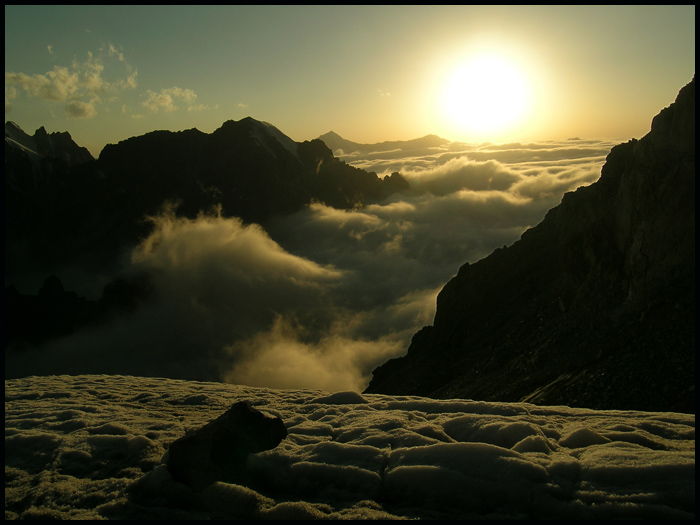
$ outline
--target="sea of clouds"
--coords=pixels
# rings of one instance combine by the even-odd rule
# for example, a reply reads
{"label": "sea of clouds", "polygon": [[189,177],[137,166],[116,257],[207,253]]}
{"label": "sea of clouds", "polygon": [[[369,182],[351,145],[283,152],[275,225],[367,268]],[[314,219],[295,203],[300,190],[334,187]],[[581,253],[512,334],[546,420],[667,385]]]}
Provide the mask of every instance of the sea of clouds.
{"label": "sea of clouds", "polygon": [[422,150],[335,152],[343,161],[384,176],[398,170],[411,184],[410,190],[355,210],[341,211],[317,202],[295,214],[274,219],[264,227],[242,224],[238,219],[205,213],[195,220],[178,217],[172,208],[153,218],[153,233],[131,252],[126,274],[149,273],[154,294],[134,311],[39,348],[5,360],[10,375],[69,373],[127,374],[218,381],[277,388],[318,388],[330,391],[365,389],[375,367],[406,352],[412,335],[433,320],[437,293],[464,263],[476,261],[517,240],[524,230],[539,223],[549,209],[559,204],[564,193],[597,181],[607,153],[619,141],[588,141],[573,139],[559,142],[470,146],[458,143]]}

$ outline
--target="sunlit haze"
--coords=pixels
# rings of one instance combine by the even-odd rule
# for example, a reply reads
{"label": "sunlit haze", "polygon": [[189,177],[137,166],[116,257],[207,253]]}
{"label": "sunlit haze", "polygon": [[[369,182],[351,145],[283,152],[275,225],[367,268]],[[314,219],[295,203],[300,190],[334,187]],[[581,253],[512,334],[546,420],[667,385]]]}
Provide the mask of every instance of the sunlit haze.
{"label": "sunlit haze", "polygon": [[693,77],[695,65],[695,6],[76,6],[5,6],[5,116],[30,133],[44,125],[48,131],[69,131],[75,140],[97,156],[104,145],[156,129],[214,131],[223,121],[248,116],[271,123],[296,141],[309,140],[331,130],[352,141],[363,143],[412,139],[432,133],[453,141],[559,140],[571,137],[628,139],[646,134],[652,117],[672,100],[680,87]]}
{"label": "sunlit haze", "polygon": [[453,128],[452,136],[464,136],[477,140],[492,137],[498,137],[524,123],[527,118],[533,118],[533,103],[529,78],[519,71],[515,64],[500,56],[488,54],[476,54],[450,70],[444,86],[443,103],[443,114],[447,124]]}

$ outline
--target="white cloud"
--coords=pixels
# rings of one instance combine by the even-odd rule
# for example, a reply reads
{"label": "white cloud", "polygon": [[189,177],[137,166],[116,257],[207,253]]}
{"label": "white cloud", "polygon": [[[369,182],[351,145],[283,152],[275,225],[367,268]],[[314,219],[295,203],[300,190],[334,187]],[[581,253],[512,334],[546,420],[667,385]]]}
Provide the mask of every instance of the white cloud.
{"label": "white cloud", "polygon": [[[9,99],[18,97],[17,89],[21,90],[28,98],[37,98],[45,101],[67,103],[64,108],[67,115],[71,117],[86,118],[94,116],[97,112],[97,107],[105,95],[115,93],[120,89],[135,88],[137,84],[137,71],[126,63],[123,55],[111,43],[108,50],[100,49],[96,55],[88,51],[86,61],[73,60],[70,66],[55,65],[52,70],[42,74],[28,74],[21,72],[5,72],[6,108],[7,112]],[[122,64],[124,77],[119,76],[118,72],[112,71],[110,76],[115,77],[112,81],[105,78],[105,59],[114,57]],[[53,48],[50,44],[47,49],[53,56]],[[8,96],[8,89],[12,92],[14,96]]]}
{"label": "white cloud", "polygon": [[11,109],[11,100],[17,98],[17,89],[13,86],[8,86],[6,83],[5,88],[5,113],[8,113]]}
{"label": "white cloud", "polygon": [[124,62],[125,61],[123,53],[118,50],[113,44],[109,44],[108,49],[108,55],[111,56],[116,56],[117,58],[120,62]]}
{"label": "white cloud", "polygon": [[316,388],[328,391],[362,391],[371,377],[369,372],[375,367],[403,350],[401,342],[387,338],[376,340],[360,340],[338,332],[341,328],[337,325],[317,341],[303,341],[300,335],[305,331],[294,326],[286,318],[278,317],[271,328],[228,348],[229,352],[237,355],[233,366],[223,377],[224,382],[275,388]]}
{"label": "white cloud", "polygon": [[512,185],[519,181],[521,177],[498,162],[493,160],[482,162],[471,161],[465,156],[451,159],[433,169],[425,170],[406,170],[402,173],[416,191],[427,191],[436,195],[445,195],[466,189],[478,191],[487,191],[491,190],[502,191],[508,190]]}
{"label": "white cloud", "polygon": [[68,103],[65,107],[66,115],[71,118],[90,118],[96,115],[96,111],[93,103],[85,103],[81,101],[76,100]]}
{"label": "white cloud", "polygon": [[147,99],[141,104],[150,111],[154,113],[161,111],[170,112],[174,111],[180,107],[175,104],[177,100],[184,102],[189,108],[196,101],[197,97],[196,93],[190,89],[184,89],[176,87],[162,89],[158,92],[154,92],[150,90],[146,91]]}
{"label": "white cloud", "polygon": [[130,66],[127,65],[126,70],[127,74],[127,78],[121,81],[120,85],[123,89],[130,88],[136,88],[137,84],[137,80],[138,72]]}
{"label": "white cloud", "polygon": [[31,97],[36,97],[51,101],[65,101],[76,93],[79,83],[79,78],[77,72],[70,72],[68,68],[55,66],[53,70],[43,74],[28,75],[23,73],[5,73],[5,84],[12,87],[16,86],[22,89]]}
{"label": "white cloud", "polygon": [[72,66],[73,70],[78,71],[81,77],[80,82],[81,87],[90,95],[103,95],[110,89],[110,85],[105,80],[102,76],[105,66],[100,60],[95,60],[92,53],[88,53],[88,60],[82,63],[74,62]]}

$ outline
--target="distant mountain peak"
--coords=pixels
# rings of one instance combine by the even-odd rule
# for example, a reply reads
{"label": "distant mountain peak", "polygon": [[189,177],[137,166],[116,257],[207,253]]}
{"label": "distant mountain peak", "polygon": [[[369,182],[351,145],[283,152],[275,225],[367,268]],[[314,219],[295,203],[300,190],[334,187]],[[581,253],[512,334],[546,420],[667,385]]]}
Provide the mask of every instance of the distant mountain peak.
{"label": "distant mountain peak", "polygon": [[323,139],[325,138],[342,140],[346,140],[334,131],[330,131],[317,138],[324,140]]}
{"label": "distant mountain peak", "polygon": [[363,153],[396,150],[412,150],[438,147],[451,142],[434,134],[430,134],[420,138],[408,140],[386,141],[371,144],[359,143],[347,140],[332,130],[318,137],[321,140],[335,153],[341,151],[345,154],[349,154],[355,152]]}

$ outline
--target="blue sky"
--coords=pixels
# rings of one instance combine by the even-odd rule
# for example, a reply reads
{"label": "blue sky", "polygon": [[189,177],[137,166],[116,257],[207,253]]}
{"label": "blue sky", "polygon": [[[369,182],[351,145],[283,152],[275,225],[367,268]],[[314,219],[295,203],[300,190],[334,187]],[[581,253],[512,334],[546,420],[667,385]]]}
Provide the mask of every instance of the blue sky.
{"label": "blue sky", "polygon": [[[224,121],[249,116],[272,123],[296,141],[307,140],[331,130],[357,142],[410,139],[431,133],[466,142],[560,139],[572,136],[630,138],[644,135],[654,114],[674,100],[679,89],[693,77],[695,66],[695,6],[130,6],[5,6],[5,116],[30,133],[43,124],[49,131],[68,131],[97,156],[104,144],[157,129],[198,129],[210,133]],[[492,85],[508,86],[497,95],[502,100],[524,98],[522,120],[491,129],[458,125],[473,118],[468,109],[445,97],[445,87],[455,71],[486,52],[520,75],[511,83],[488,67],[484,76],[494,76],[479,93],[457,86],[466,99],[488,95]],[[497,122],[493,99],[470,101],[485,110],[483,118]],[[467,87],[489,80],[471,75]]]}

